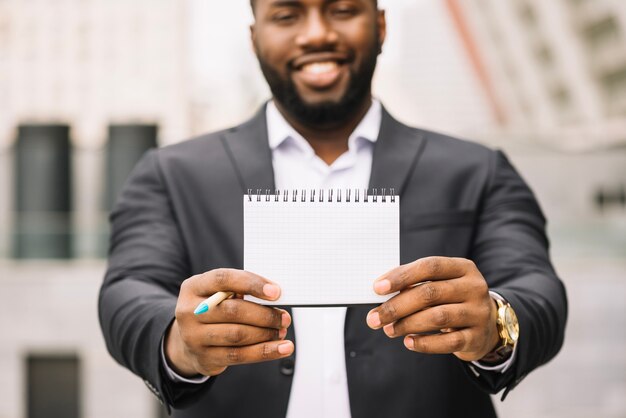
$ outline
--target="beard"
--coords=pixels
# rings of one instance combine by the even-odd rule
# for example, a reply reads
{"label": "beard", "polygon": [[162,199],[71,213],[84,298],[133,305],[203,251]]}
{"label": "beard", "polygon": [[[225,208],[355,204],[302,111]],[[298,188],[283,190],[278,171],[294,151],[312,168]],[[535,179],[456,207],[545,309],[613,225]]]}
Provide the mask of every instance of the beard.
{"label": "beard", "polygon": [[291,69],[285,78],[262,57],[258,54],[258,60],[263,74],[269,86],[275,100],[281,104],[297,121],[305,125],[318,127],[332,126],[347,120],[360,111],[362,103],[369,98],[371,87],[371,83],[376,66],[378,53],[381,49],[377,37],[376,42],[367,54],[363,57],[363,61],[359,68],[350,70],[350,78],[347,89],[338,101],[326,101],[314,104],[308,103],[302,99],[293,81],[289,76]]}

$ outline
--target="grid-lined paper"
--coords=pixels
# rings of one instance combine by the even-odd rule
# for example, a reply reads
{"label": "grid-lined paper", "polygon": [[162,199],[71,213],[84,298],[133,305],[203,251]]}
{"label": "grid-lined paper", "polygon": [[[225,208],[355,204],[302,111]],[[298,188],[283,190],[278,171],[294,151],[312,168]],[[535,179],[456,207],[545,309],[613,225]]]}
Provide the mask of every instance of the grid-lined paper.
{"label": "grid-lined paper", "polygon": [[373,280],[399,264],[399,197],[386,196],[385,201],[379,196],[376,203],[371,195],[367,201],[349,202],[309,201],[293,200],[284,201],[282,194],[278,199],[274,196],[246,196],[244,198],[244,268],[267,278],[279,284],[282,290],[281,298],[275,302],[269,302],[246,296],[250,300],[268,305],[287,305],[296,306],[319,305],[344,305],[378,303],[386,300],[391,296],[379,296],[373,290]]}

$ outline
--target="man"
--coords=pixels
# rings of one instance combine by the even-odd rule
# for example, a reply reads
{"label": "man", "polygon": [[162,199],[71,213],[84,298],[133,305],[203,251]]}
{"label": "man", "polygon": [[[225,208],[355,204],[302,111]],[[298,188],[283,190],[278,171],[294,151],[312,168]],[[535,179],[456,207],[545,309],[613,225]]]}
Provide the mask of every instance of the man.
{"label": "man", "polygon": [[[565,292],[549,261],[543,216],[530,190],[501,153],[438,134],[404,126],[392,118],[371,95],[371,80],[386,34],[385,16],[374,0],[253,0],[255,21],[251,28],[252,44],[274,98],[256,116],[242,125],[148,153],[134,170],[113,213],[110,263],[100,295],[100,319],[108,347],[115,359],[141,377],[158,398],[172,408],[176,417],[318,417],[419,417],[495,416],[489,393],[512,389],[532,370],[551,359],[562,345],[566,315]],[[401,266],[372,281],[379,294],[402,292],[381,305],[354,308],[278,309],[242,300],[244,293],[271,301],[280,298],[280,283],[243,270],[242,194],[248,189],[367,188],[396,188],[401,202]],[[217,291],[233,291],[238,295],[205,314],[193,315],[196,304]]]}

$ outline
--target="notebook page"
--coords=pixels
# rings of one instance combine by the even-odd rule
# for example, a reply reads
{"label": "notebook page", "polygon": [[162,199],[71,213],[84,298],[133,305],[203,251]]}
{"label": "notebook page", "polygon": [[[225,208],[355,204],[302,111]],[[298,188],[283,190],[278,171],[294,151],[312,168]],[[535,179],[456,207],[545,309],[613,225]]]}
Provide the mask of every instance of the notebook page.
{"label": "notebook page", "polygon": [[367,201],[319,201],[283,200],[283,196],[253,196],[244,196],[244,268],[267,278],[279,284],[282,290],[281,298],[275,302],[269,302],[246,296],[246,299],[269,305],[309,306],[314,305],[343,305],[379,303],[389,299],[390,295],[380,296],[373,291],[373,281],[382,274],[399,265],[399,196],[386,196],[385,201],[379,196],[375,203],[371,195]]}

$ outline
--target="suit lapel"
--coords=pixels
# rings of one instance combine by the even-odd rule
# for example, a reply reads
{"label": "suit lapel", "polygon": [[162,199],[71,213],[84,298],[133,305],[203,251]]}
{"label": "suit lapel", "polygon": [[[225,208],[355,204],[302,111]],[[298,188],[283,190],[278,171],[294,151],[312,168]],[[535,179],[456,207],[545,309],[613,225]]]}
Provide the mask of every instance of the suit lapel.
{"label": "suit lapel", "polygon": [[[374,149],[372,169],[369,184],[369,188],[386,189],[394,188],[397,195],[401,194],[409,176],[423,147],[424,143],[422,135],[394,119],[383,106],[380,134]],[[275,187],[271,153],[268,142],[264,105],[251,120],[224,133],[222,139],[226,150],[233,163],[244,194],[251,188],[255,194],[257,189],[274,191]]]}
{"label": "suit lapel", "polygon": [[223,143],[237,173],[239,182],[244,193],[251,189],[255,193],[260,189],[262,193],[269,189],[272,193],[275,187],[271,153],[268,142],[265,112],[265,106],[263,106],[251,120],[225,132],[222,137]]}
{"label": "suit lapel", "polygon": [[409,177],[424,146],[424,140],[421,134],[394,119],[383,107],[380,133],[374,149],[372,168],[369,185],[370,189],[377,189],[380,194],[383,187],[388,191],[392,187],[397,195],[401,195]]}

